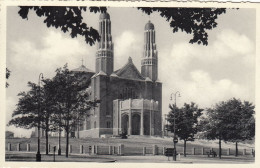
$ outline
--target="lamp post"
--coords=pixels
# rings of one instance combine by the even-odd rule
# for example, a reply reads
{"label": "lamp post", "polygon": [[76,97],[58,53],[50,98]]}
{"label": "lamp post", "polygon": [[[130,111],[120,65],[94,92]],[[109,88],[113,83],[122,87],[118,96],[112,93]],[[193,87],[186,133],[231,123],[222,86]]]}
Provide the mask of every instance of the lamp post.
{"label": "lamp post", "polygon": [[41,76],[43,81],[43,73],[40,73],[38,83],[39,88],[38,95],[38,145],[36,157],[36,161],[40,162],[41,161],[40,146],[40,110],[41,112],[40,105],[40,90]]}
{"label": "lamp post", "polygon": [[[174,135],[173,139],[174,147],[173,156],[173,160],[176,161],[176,144],[178,141],[178,139],[176,135],[176,123],[175,122],[176,118],[175,114],[176,116],[176,111],[174,111],[174,125],[173,123],[174,129]],[[175,109],[176,107],[176,96],[178,93],[178,97],[182,97],[180,96],[180,92],[178,91],[177,91],[176,92],[171,94],[171,96],[170,100],[172,100],[172,95],[174,95],[175,105]]]}

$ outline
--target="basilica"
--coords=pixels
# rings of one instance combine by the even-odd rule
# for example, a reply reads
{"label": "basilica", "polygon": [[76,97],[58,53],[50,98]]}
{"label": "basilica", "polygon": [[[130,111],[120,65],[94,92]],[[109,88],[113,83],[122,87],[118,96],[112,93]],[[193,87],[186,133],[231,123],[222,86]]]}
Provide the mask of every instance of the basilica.
{"label": "basilica", "polygon": [[75,131],[75,136],[81,138],[90,137],[115,136],[122,134],[133,135],[162,136],[162,84],[158,79],[158,54],[155,41],[155,27],[149,20],[144,29],[144,44],[142,57],[141,64],[141,73],[134,64],[130,56],[128,60],[120,69],[114,70],[114,47],[112,39],[110,14],[106,13],[101,13],[99,19],[99,25],[100,41],[99,41],[95,59],[95,72],[82,65],[78,68],[71,70],[75,73],[80,73],[85,75],[84,80],[88,80],[90,83],[89,90],[92,100],[97,99],[101,101],[97,107],[90,111],[90,115],[85,117],[78,128],[78,135]]}

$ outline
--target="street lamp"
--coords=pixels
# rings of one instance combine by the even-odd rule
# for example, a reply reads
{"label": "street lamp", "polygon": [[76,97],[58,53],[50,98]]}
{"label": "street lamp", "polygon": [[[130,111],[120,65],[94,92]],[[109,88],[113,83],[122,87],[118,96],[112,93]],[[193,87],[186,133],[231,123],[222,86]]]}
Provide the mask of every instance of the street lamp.
{"label": "street lamp", "polygon": [[[173,123],[174,129],[174,135],[173,139],[174,147],[173,156],[173,160],[176,161],[176,144],[178,141],[178,137],[177,139],[175,128],[176,130],[175,126],[176,128],[175,119],[176,119],[175,115],[176,111],[174,111],[174,125]],[[180,93],[181,92],[177,91],[176,92],[171,94],[170,100],[172,100],[172,95],[174,95],[175,105],[175,109],[177,107],[176,104],[176,96],[177,94],[179,98],[180,96],[181,98]]]}
{"label": "street lamp", "polygon": [[40,146],[40,110],[41,112],[40,105],[40,90],[41,76],[43,81],[43,73],[40,73],[38,83],[39,87],[38,96],[37,94],[38,98],[38,147],[36,157],[36,161],[40,162],[41,161]]}

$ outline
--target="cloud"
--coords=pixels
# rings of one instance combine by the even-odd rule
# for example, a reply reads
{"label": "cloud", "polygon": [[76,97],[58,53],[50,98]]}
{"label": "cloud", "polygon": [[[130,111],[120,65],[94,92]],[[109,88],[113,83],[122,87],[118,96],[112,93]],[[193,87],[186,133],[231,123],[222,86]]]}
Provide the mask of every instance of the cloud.
{"label": "cloud", "polygon": [[252,41],[245,35],[243,34],[239,34],[234,31],[229,29],[224,29],[217,37],[217,39],[213,45],[216,49],[219,48],[219,50],[216,50],[219,54],[220,57],[225,56],[237,56],[235,55],[226,55],[229,54],[236,53],[239,55],[244,55],[249,54],[254,51],[254,45]]}
{"label": "cloud", "polygon": [[138,66],[141,61],[143,44],[142,43],[143,35],[130,31],[123,31],[122,34],[116,37],[115,36],[114,47],[114,53],[115,69],[120,68],[121,68],[123,63],[124,65],[127,61],[129,56],[131,56],[138,69],[141,66]]}
{"label": "cloud", "polygon": [[219,80],[213,80],[209,73],[205,72],[201,70],[196,70],[191,72],[190,73],[190,80],[189,82],[185,81],[180,81],[179,84],[180,86],[184,86],[186,90],[183,90],[185,96],[190,101],[194,101],[200,104],[200,106],[207,107],[221,101],[229,99],[233,97],[242,98],[249,98],[249,93],[247,89],[241,85],[224,78]]}
{"label": "cloud", "polygon": [[255,47],[254,42],[250,40],[247,36],[243,34],[239,34],[234,31],[229,29],[225,29],[219,33],[216,37],[216,39],[207,46],[198,45],[194,44],[190,44],[186,42],[180,42],[176,44],[173,44],[170,55],[171,56],[167,59],[171,59],[175,67],[182,69],[184,68],[193,61],[196,60],[206,63],[214,63],[223,62],[223,59],[236,59],[236,61],[241,61],[246,66],[250,67],[254,61]]}
{"label": "cloud", "polygon": [[43,48],[38,48],[33,42],[25,40],[16,41],[11,44],[12,47],[11,50],[14,55],[11,56],[14,65],[18,66],[24,70],[31,71],[29,70],[36,69],[42,71],[50,70],[50,71],[54,72],[56,68],[63,66],[65,63],[69,63],[69,67],[74,68],[80,65],[81,56],[82,57],[89,53],[87,47],[79,42],[78,40],[73,39],[62,36],[60,32],[48,31],[48,33],[42,38]]}
{"label": "cloud", "polygon": [[[32,41],[26,39],[22,39],[15,41],[10,41],[7,50],[7,66],[11,71],[11,75],[8,81],[10,85],[7,90],[6,119],[8,122],[11,118],[11,115],[15,108],[15,104],[19,101],[17,95],[19,92],[28,90],[27,82],[30,81],[37,83],[39,74],[43,72],[44,78],[52,78],[55,74],[56,68],[63,67],[67,62],[70,69],[76,68],[80,66],[82,57],[87,60],[95,57],[96,48],[94,47],[87,46],[84,41],[81,44],[80,40],[73,39],[65,35],[60,32],[50,30],[46,33],[42,34],[41,43],[41,47],[40,47]],[[94,69],[93,60],[86,62],[89,69]],[[23,133],[28,135],[28,131]],[[12,126],[10,129],[15,130]]]}
{"label": "cloud", "polygon": [[199,104],[202,107],[209,107],[221,101],[229,99],[233,97],[239,98],[243,100],[248,100],[254,102],[254,82],[253,78],[246,78],[249,76],[254,76],[255,45],[246,35],[236,33],[235,31],[226,29],[222,31],[217,35],[216,39],[207,46],[196,45],[181,41],[178,43],[173,44],[171,49],[163,48],[159,53],[159,77],[163,83],[163,113],[168,113],[168,103],[175,103],[169,100],[170,94],[176,92],[177,90],[181,92],[181,97],[177,99],[177,105],[182,106],[184,102],[188,103],[192,101]]}
{"label": "cloud", "polygon": [[163,108],[164,106],[167,113],[167,104],[172,103],[169,99],[171,93],[175,93],[176,91],[180,91],[181,97],[177,99],[177,106],[181,106],[185,103],[195,102],[201,107],[205,108],[210,107],[215,104],[221,101],[227,100],[234,97],[239,98],[243,100],[251,100],[252,97],[250,88],[246,87],[243,85],[234,82],[229,79],[225,78],[218,80],[213,80],[209,73],[201,70],[195,70],[191,72],[186,78],[189,80],[182,79],[184,78],[176,76],[175,74],[167,80],[167,85],[162,85],[164,86],[163,91],[163,104],[164,102]]}
{"label": "cloud", "polygon": [[[12,97],[7,97],[6,100],[6,110],[11,109],[13,109],[17,103],[16,99]],[[11,113],[8,113],[6,116],[6,121],[8,122],[11,118]]]}

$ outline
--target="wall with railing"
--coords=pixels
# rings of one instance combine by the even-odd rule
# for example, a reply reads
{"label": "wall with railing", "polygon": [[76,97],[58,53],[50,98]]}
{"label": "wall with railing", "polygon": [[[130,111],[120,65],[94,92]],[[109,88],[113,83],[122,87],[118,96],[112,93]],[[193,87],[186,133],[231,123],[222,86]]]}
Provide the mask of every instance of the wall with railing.
{"label": "wall with railing", "polygon": [[[159,109],[158,101],[143,99],[127,99],[129,100],[119,101],[121,102],[120,107],[121,110],[127,110],[131,108],[132,109],[140,109],[151,110],[158,111]],[[130,102],[131,100],[131,104]]]}
{"label": "wall with railing", "polygon": [[[69,153],[73,154],[77,154],[100,155],[164,155],[165,152],[167,148],[172,148],[172,146],[160,146],[156,145],[144,146],[128,146],[123,144],[113,145],[101,145],[86,144],[82,145],[69,145]],[[6,143],[6,147],[5,148],[6,152],[12,151],[19,152],[36,152],[37,150],[37,146],[36,144],[24,143]],[[186,150],[186,154],[189,155],[207,155],[211,151],[215,151],[218,156],[219,150],[218,148],[198,147],[187,147]],[[246,148],[242,149],[238,149],[238,155],[250,155],[254,156],[254,149],[252,148]],[[235,155],[235,149],[226,148],[222,148],[222,155],[224,156],[228,156]],[[184,151],[184,147],[177,147],[177,154],[183,155]],[[53,151],[54,144],[48,144],[48,149],[51,154]],[[41,145],[41,153],[45,153],[45,145]],[[66,145],[62,144],[61,148],[63,152],[64,150],[65,152],[65,146]],[[55,148],[58,149],[58,147]]]}

